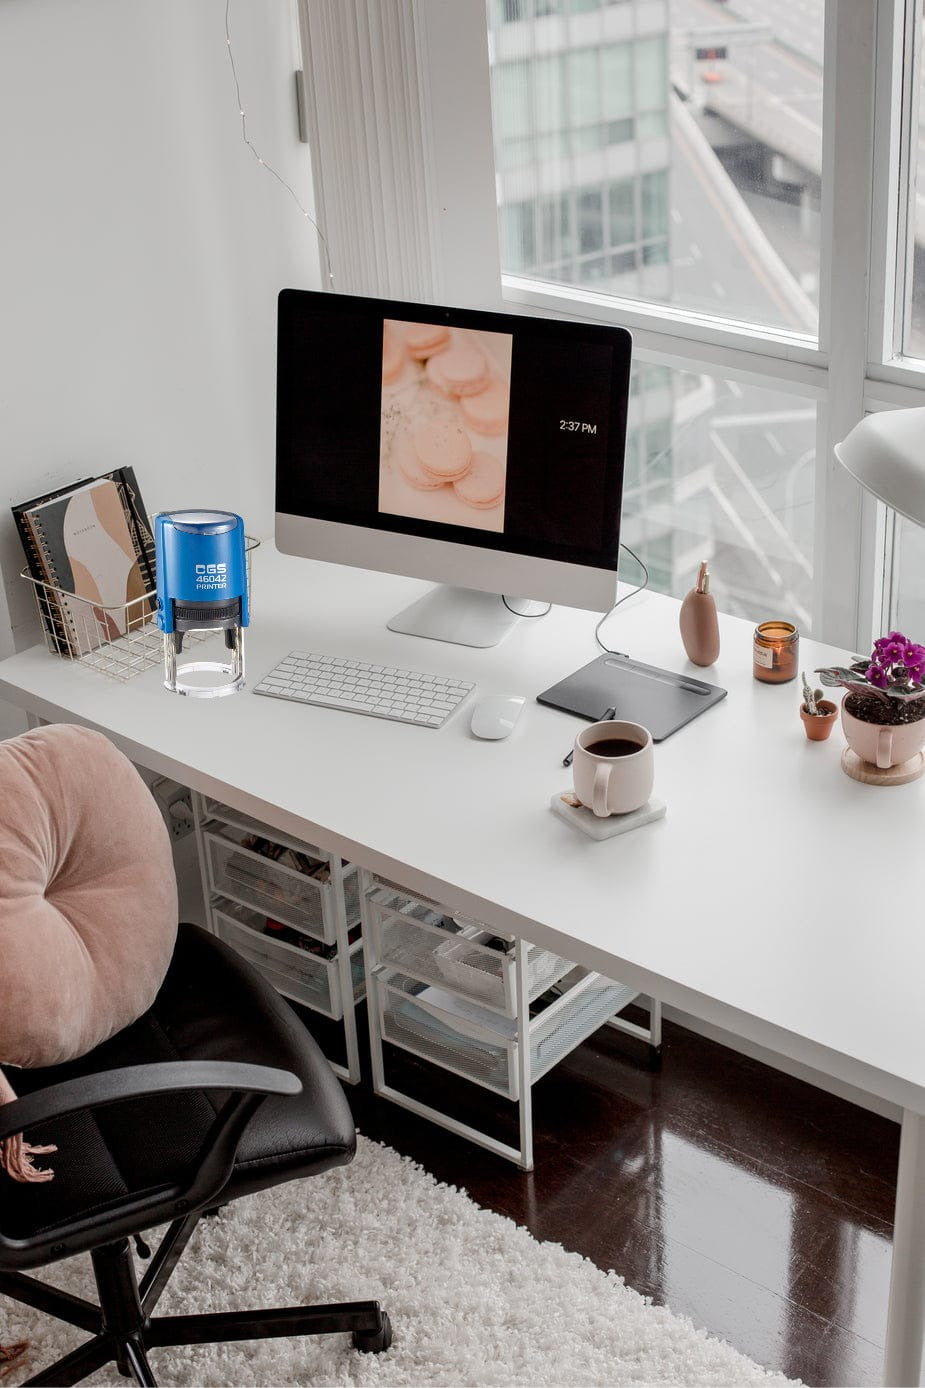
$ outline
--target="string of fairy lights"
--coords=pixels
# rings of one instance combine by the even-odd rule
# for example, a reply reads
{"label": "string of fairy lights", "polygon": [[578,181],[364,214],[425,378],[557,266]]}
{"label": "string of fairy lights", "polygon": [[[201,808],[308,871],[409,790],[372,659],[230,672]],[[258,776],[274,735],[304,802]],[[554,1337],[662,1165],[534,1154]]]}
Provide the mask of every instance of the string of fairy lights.
{"label": "string of fairy lights", "polygon": [[247,122],[233,50],[230,25],[231,0],[226,0],[225,13],[225,28],[226,46],[234,84],[244,143],[260,166],[270,173],[290,196],[305,220],[314,228],[321,246],[324,259],[324,271],[330,286],[334,288],[334,281],[327,241],[312,214],[303,204],[295,191],[279,171],[265,160],[248,135]]}

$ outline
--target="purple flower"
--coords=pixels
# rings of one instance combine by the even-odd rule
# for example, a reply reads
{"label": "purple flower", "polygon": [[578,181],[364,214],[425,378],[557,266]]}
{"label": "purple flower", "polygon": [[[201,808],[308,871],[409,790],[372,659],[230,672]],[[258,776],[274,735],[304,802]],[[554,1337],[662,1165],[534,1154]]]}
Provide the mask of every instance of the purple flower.
{"label": "purple flower", "polygon": [[884,664],[905,663],[905,656],[908,643],[904,635],[899,631],[889,632],[888,637],[882,638],[875,643],[875,649],[878,659]]}
{"label": "purple flower", "polygon": [[910,641],[907,643],[903,662],[910,677],[917,682],[921,682],[923,671],[925,671],[925,647]]}
{"label": "purple flower", "polygon": [[881,689],[889,687],[925,684],[925,647],[907,638],[900,631],[892,631],[874,641],[870,664],[864,675],[871,686]]}

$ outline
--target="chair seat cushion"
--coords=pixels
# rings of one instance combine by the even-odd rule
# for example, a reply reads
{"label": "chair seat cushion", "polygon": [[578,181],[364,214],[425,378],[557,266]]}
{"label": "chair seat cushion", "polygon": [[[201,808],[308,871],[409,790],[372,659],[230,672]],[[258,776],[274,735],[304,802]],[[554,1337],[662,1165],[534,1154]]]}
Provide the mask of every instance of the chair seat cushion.
{"label": "chair seat cushion", "polygon": [[[134,766],[107,738],[89,729],[63,724],[39,728],[0,743],[0,1063],[28,1067],[53,1065],[82,1054],[134,1021],[153,1001],[171,959],[177,924],[176,884],[169,838],[158,807]],[[12,1074],[13,1088],[22,1089],[19,1076]]]}
{"label": "chair seat cushion", "polygon": [[[247,963],[222,942],[193,925],[180,926],[173,960],[152,1007],[136,1022],[83,1057],[50,1071],[36,1070],[17,1076],[17,1088],[24,1093],[76,1076],[132,1065],[171,1060],[234,1060],[291,1070],[302,1080],[303,1092],[296,1097],[270,1097],[261,1104],[241,1140],[233,1173],[222,1194],[222,1202],[295,1177],[311,1175],[350,1161],[355,1151],[355,1128],[346,1098],[325,1057],[288,1003]],[[30,1129],[29,1141],[58,1143],[53,1183],[27,1187],[0,1180],[0,1230],[21,1239],[88,1210],[103,1211],[110,1200],[177,1179],[196,1154],[225,1096],[192,1092],[131,1101]]]}

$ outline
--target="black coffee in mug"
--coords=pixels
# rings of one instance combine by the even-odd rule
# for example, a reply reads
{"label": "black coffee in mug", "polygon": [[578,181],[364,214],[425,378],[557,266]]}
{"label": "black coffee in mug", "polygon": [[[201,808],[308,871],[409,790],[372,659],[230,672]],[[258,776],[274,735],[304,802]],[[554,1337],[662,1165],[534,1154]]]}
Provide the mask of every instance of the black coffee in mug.
{"label": "black coffee in mug", "polygon": [[641,750],[642,745],[630,739],[617,737],[610,737],[596,741],[587,746],[585,750],[590,754],[605,758],[613,758],[631,755]]}

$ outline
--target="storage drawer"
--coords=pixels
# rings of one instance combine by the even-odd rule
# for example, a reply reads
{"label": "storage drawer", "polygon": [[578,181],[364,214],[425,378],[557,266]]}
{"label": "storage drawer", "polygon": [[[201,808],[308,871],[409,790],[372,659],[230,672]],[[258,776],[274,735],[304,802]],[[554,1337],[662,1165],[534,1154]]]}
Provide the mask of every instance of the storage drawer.
{"label": "storage drawer", "polygon": [[[232,901],[221,900],[211,905],[215,933],[250,962],[283,994],[335,1020],[341,1020],[344,1012],[337,957],[326,958],[264,933],[262,916]],[[350,958],[355,1002],[366,991],[361,940],[351,947]]]}
{"label": "storage drawer", "polygon": [[323,880],[253,851],[231,836],[235,831],[229,829],[225,835],[207,829],[203,834],[210,889],[219,895],[224,896],[329,944],[335,941],[335,900],[327,864],[319,865]]}
{"label": "storage drawer", "polygon": [[530,1030],[531,1060],[531,1079],[534,1083],[576,1047],[639,996],[638,990],[597,974],[575,969],[576,985],[554,1004],[531,1019]]}
{"label": "storage drawer", "polygon": [[[371,956],[419,981],[436,984],[511,1018],[516,1015],[516,962],[513,950],[507,951],[487,942],[497,938],[480,924],[442,914],[430,904],[378,883],[367,895],[367,928],[372,939]],[[571,970],[572,964],[549,951],[530,945],[526,951],[528,999],[532,1001]]]}
{"label": "storage drawer", "polygon": [[237,810],[212,797],[200,796],[201,818],[220,821],[221,824],[241,829],[248,833],[263,836],[280,844],[297,850],[321,862],[328,862],[332,856],[328,851],[271,827],[245,812]]}
{"label": "storage drawer", "polygon": [[[516,1024],[470,1004],[459,1010],[453,1007],[452,997],[439,987],[420,990],[419,984],[394,973],[385,972],[376,978],[381,1032],[383,1039],[514,1101],[519,1095]],[[573,968],[568,989],[557,1000],[529,1020],[531,1084],[636,997],[636,990],[583,970]]]}
{"label": "storage drawer", "polygon": [[516,1043],[486,1029],[471,1026],[465,1034],[460,1030],[459,1019],[428,1000],[428,988],[419,996],[410,991],[420,985],[405,980],[405,987],[393,976],[394,981],[377,980],[380,1032],[384,1040],[508,1098],[516,1098]]}

